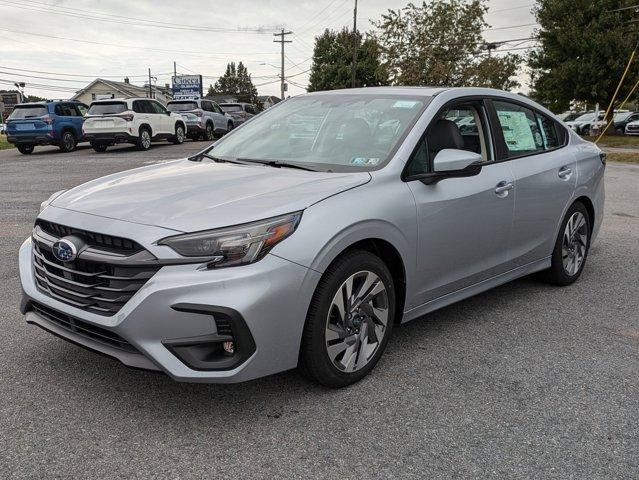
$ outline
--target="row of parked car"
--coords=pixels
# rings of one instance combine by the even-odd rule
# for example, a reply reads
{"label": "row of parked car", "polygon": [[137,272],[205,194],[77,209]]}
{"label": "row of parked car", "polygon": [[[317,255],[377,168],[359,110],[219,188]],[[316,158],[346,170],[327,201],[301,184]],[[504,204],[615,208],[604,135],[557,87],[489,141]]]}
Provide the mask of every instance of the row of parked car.
{"label": "row of parked car", "polygon": [[[601,111],[597,113],[593,111],[587,112],[567,112],[559,116],[568,126],[578,134],[588,136],[595,129],[599,130],[606,126],[605,116],[605,112]],[[621,135],[639,135],[639,112],[621,111],[614,111],[613,122],[613,127],[615,132]]]}
{"label": "row of parked car", "polygon": [[227,133],[256,114],[253,105],[242,103],[218,104],[211,100],[200,98],[170,101],[165,105],[156,100],[148,98],[123,98],[93,101],[89,106],[78,101],[58,100],[18,104],[8,118],[5,130],[8,142],[14,144],[23,155],[32,153],[36,145],[55,145],[65,152],[73,151],[79,142],[88,141],[96,152],[104,152],[109,146],[121,143],[135,144],[140,150],[148,150],[154,141],[165,140],[181,145],[187,137],[196,140],[212,140]]}

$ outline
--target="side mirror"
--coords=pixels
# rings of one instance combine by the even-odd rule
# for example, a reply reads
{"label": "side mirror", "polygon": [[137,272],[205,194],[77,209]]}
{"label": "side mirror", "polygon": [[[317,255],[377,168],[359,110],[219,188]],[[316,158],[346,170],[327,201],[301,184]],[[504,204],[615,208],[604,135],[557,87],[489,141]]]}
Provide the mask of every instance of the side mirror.
{"label": "side mirror", "polygon": [[444,149],[437,153],[433,161],[433,172],[416,174],[405,178],[406,181],[418,180],[427,185],[436,183],[446,178],[452,178],[469,177],[479,174],[482,168],[483,157],[479,154],[465,150],[451,149]]}
{"label": "side mirror", "polygon": [[167,109],[166,114],[166,115],[170,116],[171,115],[171,111],[168,111]]}
{"label": "side mirror", "polygon": [[433,161],[434,172],[438,173],[460,171],[465,169],[474,164],[482,163],[483,159],[481,155],[470,151],[453,149],[445,149],[438,152]]}

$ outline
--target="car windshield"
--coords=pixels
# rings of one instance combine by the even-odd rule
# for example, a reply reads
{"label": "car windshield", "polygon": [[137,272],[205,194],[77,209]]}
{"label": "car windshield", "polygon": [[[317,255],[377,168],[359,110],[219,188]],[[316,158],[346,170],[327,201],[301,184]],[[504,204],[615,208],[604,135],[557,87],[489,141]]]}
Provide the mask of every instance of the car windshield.
{"label": "car windshield", "polygon": [[89,115],[110,115],[119,114],[126,111],[127,107],[126,103],[122,102],[102,102],[98,103],[92,103],[87,113]]}
{"label": "car windshield", "polygon": [[224,105],[220,105],[221,109],[226,112],[242,112],[243,110],[241,105],[226,105],[222,104]]}
{"label": "car windshield", "polygon": [[305,164],[320,170],[368,170],[381,166],[408,132],[430,101],[430,97],[383,96],[339,94],[323,94],[295,98],[285,101],[255,117],[236,131],[220,140],[208,153],[214,157],[222,159],[237,159]]}
{"label": "car windshield", "polygon": [[630,117],[635,112],[623,112],[621,113],[616,113],[613,118],[614,123],[615,122],[618,122],[623,121]]}
{"label": "car windshield", "polygon": [[16,106],[8,118],[8,120],[35,118],[41,117],[47,115],[47,107],[40,105],[35,105],[33,106]]}
{"label": "car windshield", "polygon": [[170,102],[166,105],[168,110],[174,112],[189,111],[194,110],[198,108],[197,102],[187,101],[181,101],[179,102]]}

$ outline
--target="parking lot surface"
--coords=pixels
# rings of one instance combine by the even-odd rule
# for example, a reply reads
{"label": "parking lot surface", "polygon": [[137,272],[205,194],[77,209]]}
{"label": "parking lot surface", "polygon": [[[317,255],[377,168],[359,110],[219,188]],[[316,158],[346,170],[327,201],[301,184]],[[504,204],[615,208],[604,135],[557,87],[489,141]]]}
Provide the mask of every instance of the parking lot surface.
{"label": "parking lot surface", "polygon": [[63,341],[24,322],[17,309],[20,296],[17,261],[18,246],[29,234],[40,202],[51,193],[106,174],[187,155],[206,146],[201,142],[188,142],[181,146],[156,144],[146,153],[125,145],[97,155],[86,146],[68,155],[51,148],[36,148],[34,155],[24,156],[13,150],[0,151],[0,421],[0,469],[3,477],[216,478],[637,478],[639,472],[639,165],[608,164],[606,175],[607,201],[603,229],[592,249],[582,278],[573,286],[558,289],[527,277],[433,313],[395,330],[384,356],[372,374],[359,383],[343,390],[327,390],[311,384],[294,371],[239,385],[178,384],[162,374],[134,370]]}

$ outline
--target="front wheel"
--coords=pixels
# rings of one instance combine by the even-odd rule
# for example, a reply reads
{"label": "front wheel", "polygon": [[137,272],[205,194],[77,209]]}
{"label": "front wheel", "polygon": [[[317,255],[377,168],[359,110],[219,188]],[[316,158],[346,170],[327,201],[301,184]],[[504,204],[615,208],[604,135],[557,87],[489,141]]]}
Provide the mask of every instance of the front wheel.
{"label": "front wheel", "polygon": [[138,149],[144,151],[149,149],[151,145],[151,135],[148,129],[144,128],[139,131],[138,139],[136,145]]}
{"label": "front wheel", "polygon": [[25,144],[21,145],[17,145],[17,148],[20,153],[27,155],[27,154],[31,154],[34,150],[34,145],[28,145]]}
{"label": "front wheel", "polygon": [[181,124],[177,124],[175,128],[175,134],[172,140],[173,143],[178,145],[183,143],[185,139],[185,133],[184,128]]}
{"label": "front wheel", "polygon": [[314,294],[308,313],[301,346],[300,367],[313,380],[327,387],[341,387],[357,382],[372,370],[383,353],[391,333],[394,318],[395,298],[394,284],[389,270],[381,259],[367,251],[353,251],[338,259],[324,274]]}
{"label": "front wheel", "polygon": [[559,232],[552,255],[551,266],[545,273],[547,281],[556,285],[565,286],[574,283],[580,276],[583,270],[589,250],[591,230],[591,221],[589,213],[582,203],[577,202],[571,206],[566,214]]}
{"label": "front wheel", "polygon": [[213,126],[211,123],[207,123],[206,126],[204,138],[205,140],[210,141],[214,139],[214,131]]}

